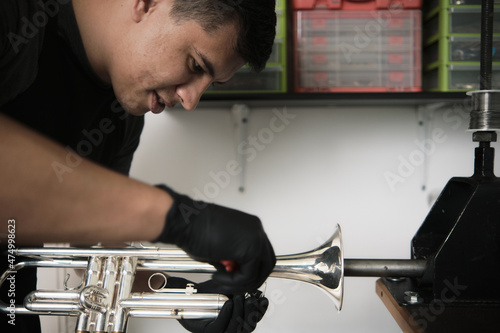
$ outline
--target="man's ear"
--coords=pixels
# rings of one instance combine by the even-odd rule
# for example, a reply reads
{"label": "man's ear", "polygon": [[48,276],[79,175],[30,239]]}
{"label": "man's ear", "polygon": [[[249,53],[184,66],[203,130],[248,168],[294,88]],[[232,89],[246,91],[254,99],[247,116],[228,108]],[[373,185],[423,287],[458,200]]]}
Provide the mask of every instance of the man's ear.
{"label": "man's ear", "polygon": [[141,22],[144,18],[150,11],[155,5],[156,1],[152,0],[133,0],[132,17],[132,18],[136,23]]}

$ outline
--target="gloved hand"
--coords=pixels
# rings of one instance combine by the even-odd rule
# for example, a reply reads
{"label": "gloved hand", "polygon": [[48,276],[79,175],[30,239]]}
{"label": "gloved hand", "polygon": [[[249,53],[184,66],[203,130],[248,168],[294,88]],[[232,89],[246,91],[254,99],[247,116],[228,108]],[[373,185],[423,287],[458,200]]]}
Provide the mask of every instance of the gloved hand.
{"label": "gloved hand", "polygon": [[[165,228],[156,241],[175,244],[185,251],[196,260],[210,263],[217,269],[212,278],[218,286],[220,291],[225,294],[241,294],[254,291],[265,281],[273,269],[276,262],[276,258],[272,247],[260,221],[257,217],[232,209],[200,201],[195,201],[187,196],[179,194],[164,185],[158,185],[158,187],[168,192],[174,200],[173,204],[167,215]],[[236,262],[236,266],[229,272],[220,261],[231,261]]]}
{"label": "gloved hand", "polygon": [[[243,295],[228,296],[230,299],[225,303],[216,319],[181,319],[177,321],[187,330],[194,333],[245,333],[254,331],[258,322],[262,319],[268,307],[269,303],[268,299],[261,294],[260,290],[258,292],[246,297]],[[198,293],[219,293],[218,287],[211,280],[198,284],[194,284]],[[187,283],[193,282],[177,277],[169,277],[167,281],[167,288],[185,288]]]}

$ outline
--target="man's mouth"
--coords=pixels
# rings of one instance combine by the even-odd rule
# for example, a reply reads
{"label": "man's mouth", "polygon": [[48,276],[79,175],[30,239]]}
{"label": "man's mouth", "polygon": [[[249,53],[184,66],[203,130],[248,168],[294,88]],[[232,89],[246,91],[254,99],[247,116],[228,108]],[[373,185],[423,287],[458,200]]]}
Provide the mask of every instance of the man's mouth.
{"label": "man's mouth", "polygon": [[166,104],[164,100],[158,95],[156,91],[153,91],[150,106],[151,111],[156,114],[160,113],[165,110],[166,106]]}

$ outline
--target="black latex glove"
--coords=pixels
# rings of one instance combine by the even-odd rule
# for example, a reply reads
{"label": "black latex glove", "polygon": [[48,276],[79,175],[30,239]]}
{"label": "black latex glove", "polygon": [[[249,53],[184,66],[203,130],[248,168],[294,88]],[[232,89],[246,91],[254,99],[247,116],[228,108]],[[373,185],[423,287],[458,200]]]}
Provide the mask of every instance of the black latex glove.
{"label": "black latex glove", "polygon": [[[215,266],[217,270],[212,277],[214,282],[219,285],[220,291],[225,294],[241,294],[254,291],[265,281],[273,269],[276,262],[275,254],[261,223],[257,217],[232,209],[200,201],[195,201],[187,196],[179,194],[164,185],[158,185],[173,197],[174,202],[167,215],[166,225],[162,233],[156,241],[175,244],[197,260],[207,262]],[[220,261],[235,261],[238,267],[230,273]]]}
{"label": "black latex glove", "polygon": [[[225,303],[216,319],[181,319],[177,321],[187,330],[194,333],[246,333],[254,331],[258,322],[262,319],[268,307],[269,303],[268,299],[262,295],[263,294],[259,291],[249,296],[240,295],[228,296],[230,299]],[[194,284],[198,293],[219,293],[218,287],[211,280],[198,284]],[[167,288],[185,288],[187,283],[193,283],[185,279],[174,277],[168,277]]]}

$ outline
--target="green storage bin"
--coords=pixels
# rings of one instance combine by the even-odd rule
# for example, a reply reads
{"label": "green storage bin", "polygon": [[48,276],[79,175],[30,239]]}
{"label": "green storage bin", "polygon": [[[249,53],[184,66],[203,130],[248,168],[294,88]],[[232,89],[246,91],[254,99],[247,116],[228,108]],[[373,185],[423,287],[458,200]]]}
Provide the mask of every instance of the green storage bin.
{"label": "green storage bin", "polygon": [[[424,0],[422,8],[423,13],[427,16],[432,16],[436,12],[440,10],[440,8],[445,8],[455,6],[479,6],[482,4],[482,0]],[[493,4],[500,4],[500,0],[495,0]]]}
{"label": "green storage bin", "polygon": [[[481,1],[475,0],[434,0],[424,3],[423,42],[423,49],[422,62],[423,66],[422,85],[424,91],[440,91],[444,92],[453,91],[461,92],[479,88],[481,11]],[[493,30],[494,34],[492,55],[493,65],[493,78],[498,76],[500,60],[500,6],[497,5],[500,1],[496,0],[495,5]],[[491,82],[495,85],[499,82]]]}
{"label": "green storage bin", "polygon": [[[479,35],[481,26],[481,6],[463,6],[442,6],[431,12],[424,15],[423,30],[423,34],[424,46],[428,45],[440,38],[458,34]],[[500,33],[500,6],[495,6],[493,32],[496,33]]]}
{"label": "green storage bin", "polygon": [[[423,74],[423,85],[426,91],[453,92],[464,92],[472,90],[478,90],[480,87],[480,65],[478,64],[438,64],[427,70]],[[500,63],[498,63],[493,65],[492,82],[492,89],[500,89]]]}
{"label": "green storage bin", "polygon": [[[472,62],[479,63],[480,59],[480,51],[481,49],[480,36],[464,36],[454,36],[444,37],[425,47],[423,53],[423,68],[426,68],[435,64],[438,63],[448,64],[453,62],[462,63],[468,63]],[[500,36],[495,36],[493,40],[492,59],[494,61],[500,61]]]}

